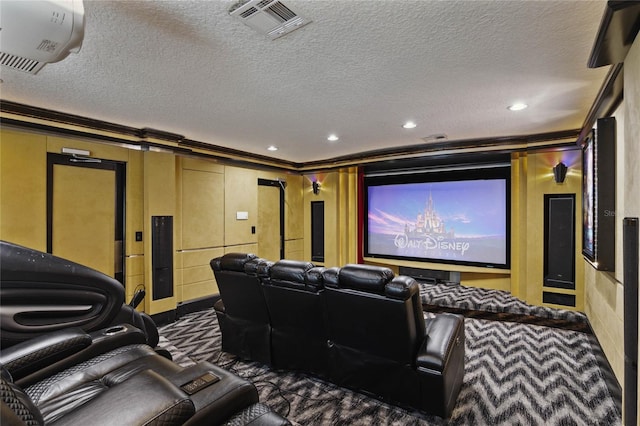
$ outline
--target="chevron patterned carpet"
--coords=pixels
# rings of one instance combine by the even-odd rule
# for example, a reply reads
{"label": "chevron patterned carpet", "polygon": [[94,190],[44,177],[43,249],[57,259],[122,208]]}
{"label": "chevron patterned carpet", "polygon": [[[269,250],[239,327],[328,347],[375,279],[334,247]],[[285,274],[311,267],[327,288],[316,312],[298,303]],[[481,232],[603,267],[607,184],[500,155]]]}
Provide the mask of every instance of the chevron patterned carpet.
{"label": "chevron patterned carpet", "polygon": [[[173,354],[177,362],[187,365],[194,361],[209,360],[254,382],[259,391],[261,401],[299,425],[508,425],[621,425],[620,394],[610,390],[610,371],[603,369],[600,350],[595,337],[587,333],[515,322],[469,318],[465,319],[466,345],[464,382],[453,413],[449,421],[391,405],[304,374],[272,370],[257,363],[239,361],[232,355],[221,352],[221,335],[213,309],[188,314],[171,324],[160,328],[161,344]],[[482,307],[482,299],[495,303],[484,291],[468,297],[476,298],[472,309]],[[545,316],[578,315],[575,320],[582,314],[540,311]],[[505,312],[505,304],[518,304],[508,298],[496,307],[496,312]]]}

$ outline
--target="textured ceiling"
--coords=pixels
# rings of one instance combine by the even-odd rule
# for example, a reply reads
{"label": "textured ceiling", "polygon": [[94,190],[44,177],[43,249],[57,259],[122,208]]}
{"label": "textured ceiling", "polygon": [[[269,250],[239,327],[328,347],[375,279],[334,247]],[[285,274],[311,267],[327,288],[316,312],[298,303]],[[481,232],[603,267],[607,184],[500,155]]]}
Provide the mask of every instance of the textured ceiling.
{"label": "textured ceiling", "polygon": [[[314,22],[273,42],[228,14],[232,1],[85,1],[86,29],[81,51],[32,75],[2,67],[1,99],[140,128],[147,127],[180,134],[190,139],[295,162],[315,161],[372,150],[417,145],[428,135],[444,133],[452,140],[525,135],[581,128],[609,68],[588,69],[587,62],[605,6],[605,1],[534,1],[282,0],[284,4]],[[519,112],[507,111],[508,104],[523,100],[530,108]],[[409,130],[400,127],[405,120],[414,120],[419,127]],[[325,140],[331,132],[341,137],[336,143]],[[265,151],[270,144],[280,147],[276,153]]]}

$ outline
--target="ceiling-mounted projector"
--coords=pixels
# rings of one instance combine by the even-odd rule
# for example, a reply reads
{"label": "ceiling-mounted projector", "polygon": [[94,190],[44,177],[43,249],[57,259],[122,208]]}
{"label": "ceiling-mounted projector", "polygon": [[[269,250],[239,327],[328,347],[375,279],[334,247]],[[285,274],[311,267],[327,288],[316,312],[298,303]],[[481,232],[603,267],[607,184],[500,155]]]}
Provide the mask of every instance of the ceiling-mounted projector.
{"label": "ceiling-mounted projector", "polygon": [[29,73],[35,74],[46,64],[60,61],[65,58],[71,53],[78,53],[83,42],[85,20],[82,0],[15,1],[2,0],[0,4],[0,65]]}

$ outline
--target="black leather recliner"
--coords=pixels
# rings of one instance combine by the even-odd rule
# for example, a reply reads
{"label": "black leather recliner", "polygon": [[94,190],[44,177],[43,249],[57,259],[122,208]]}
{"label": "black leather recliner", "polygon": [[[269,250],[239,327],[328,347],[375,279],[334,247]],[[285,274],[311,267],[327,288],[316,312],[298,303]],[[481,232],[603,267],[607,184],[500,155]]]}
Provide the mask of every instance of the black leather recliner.
{"label": "black leather recliner", "polygon": [[271,326],[269,314],[261,286],[260,276],[268,276],[269,270],[272,263],[260,258],[253,254],[229,253],[210,261],[210,265],[213,271],[221,295],[221,299],[215,303],[214,307],[222,333],[222,349],[226,352],[236,355],[242,359],[257,361],[269,365],[271,364]]}
{"label": "black leather recliner", "polygon": [[[427,315],[423,312],[418,285],[412,277],[394,275],[391,269],[367,265],[347,265],[341,268],[318,268],[307,262],[282,260],[274,264],[261,260],[258,273],[248,272],[247,282],[242,279],[244,265],[255,261],[255,256],[236,253],[212,260],[213,271],[232,270],[236,273],[215,274],[219,284],[235,289],[231,296],[234,304],[257,307],[261,312],[262,300],[255,284],[261,281],[268,312],[271,328],[271,359],[276,368],[301,370],[325,377],[339,385],[352,388],[392,402],[446,418],[451,414],[461,387],[464,373],[465,330],[463,316],[448,314]],[[242,345],[251,346],[246,330],[240,333],[243,337]],[[221,306],[226,306],[228,294],[221,288]],[[221,324],[223,343],[230,329]],[[242,292],[239,282],[250,288],[250,296]],[[217,305],[216,311],[219,319],[225,312]],[[265,343],[264,334],[258,334],[258,342]],[[238,339],[237,335],[230,334],[227,338]]]}
{"label": "black leather recliner", "polygon": [[271,266],[268,277],[263,278],[262,283],[271,321],[272,365],[277,368],[306,371],[322,376],[327,375],[327,329],[324,312],[322,273],[325,269],[308,262],[288,260],[280,260]]}
{"label": "black leather recliner", "polygon": [[[157,329],[151,318],[124,304],[124,288],[119,282],[89,268],[42,252],[0,241],[0,282],[3,347],[0,351],[0,425],[26,425],[60,424],[69,425],[104,424],[138,425],[147,424],[178,425],[260,424],[265,425],[288,425],[288,421],[259,403],[256,388],[252,383],[208,362],[201,362],[186,368],[174,363],[167,352],[153,350],[158,338]],[[123,324],[114,324],[121,319],[128,320]]]}
{"label": "black leather recliner", "polygon": [[443,417],[449,417],[461,387],[464,371],[464,318],[458,315],[440,314],[425,320],[419,295],[419,287],[413,278],[402,276],[395,277],[391,269],[367,265],[347,265],[341,268],[330,268],[323,272],[329,339],[329,376],[336,384],[372,393],[377,396],[422,410]]}
{"label": "black leather recliner", "polygon": [[[249,424],[248,417],[259,418],[262,425],[285,425],[290,423],[264,407],[256,407],[258,400],[256,388],[249,382],[208,362],[203,362],[184,368],[161,356],[144,343],[144,335],[132,326],[124,325],[88,334],[78,328],[61,330],[14,345],[0,351],[0,394],[1,400],[0,423],[4,425],[38,425],[51,424],[72,425],[103,424],[134,425],[151,424],[174,425],[219,425],[240,415],[245,420],[235,424]],[[194,388],[198,382],[209,383],[206,387]]]}
{"label": "black leather recliner", "polygon": [[0,315],[0,340],[2,348],[54,331],[72,327],[80,327],[86,331],[98,330],[117,324],[128,323],[143,331],[148,345],[155,347],[159,338],[156,325],[150,317],[125,303],[125,290],[123,285],[114,279],[90,268],[50,254],[4,241],[0,241],[0,297],[2,308]]}

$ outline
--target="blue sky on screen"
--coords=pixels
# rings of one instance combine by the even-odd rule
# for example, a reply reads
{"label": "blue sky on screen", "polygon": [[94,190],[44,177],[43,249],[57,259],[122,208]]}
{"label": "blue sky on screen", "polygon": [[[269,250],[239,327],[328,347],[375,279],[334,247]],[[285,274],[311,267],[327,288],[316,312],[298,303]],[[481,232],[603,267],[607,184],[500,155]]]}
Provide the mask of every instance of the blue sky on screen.
{"label": "blue sky on screen", "polygon": [[424,211],[431,193],[435,211],[444,222],[447,231],[453,228],[457,237],[470,237],[505,236],[506,210],[506,185],[503,179],[421,183],[372,186],[368,188],[369,233],[395,234],[403,231],[405,224],[415,225],[417,215]]}

